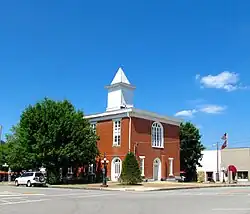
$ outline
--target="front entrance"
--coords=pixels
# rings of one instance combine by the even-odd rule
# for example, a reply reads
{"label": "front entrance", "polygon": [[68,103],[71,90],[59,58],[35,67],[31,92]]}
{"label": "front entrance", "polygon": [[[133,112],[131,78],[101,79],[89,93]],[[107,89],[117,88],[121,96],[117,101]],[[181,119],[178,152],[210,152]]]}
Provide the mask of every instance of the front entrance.
{"label": "front entrance", "polygon": [[161,162],[159,158],[156,158],[153,163],[153,178],[156,182],[156,180],[160,180],[161,178]]}
{"label": "front entrance", "polygon": [[112,161],[111,172],[111,180],[114,181],[118,181],[119,178],[121,173],[122,163],[121,159],[117,157],[115,159],[114,157]]}

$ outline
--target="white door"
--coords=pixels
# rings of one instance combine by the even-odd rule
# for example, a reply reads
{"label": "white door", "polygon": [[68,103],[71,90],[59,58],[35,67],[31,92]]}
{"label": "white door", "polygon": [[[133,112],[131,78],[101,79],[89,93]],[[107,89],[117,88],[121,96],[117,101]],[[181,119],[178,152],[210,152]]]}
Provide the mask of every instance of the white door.
{"label": "white door", "polygon": [[153,179],[156,180],[160,180],[161,174],[161,163],[159,159],[157,158],[156,158],[153,163]]}
{"label": "white door", "polygon": [[112,181],[118,181],[119,178],[121,173],[121,160],[119,158],[115,158],[114,160],[113,158],[112,165]]}

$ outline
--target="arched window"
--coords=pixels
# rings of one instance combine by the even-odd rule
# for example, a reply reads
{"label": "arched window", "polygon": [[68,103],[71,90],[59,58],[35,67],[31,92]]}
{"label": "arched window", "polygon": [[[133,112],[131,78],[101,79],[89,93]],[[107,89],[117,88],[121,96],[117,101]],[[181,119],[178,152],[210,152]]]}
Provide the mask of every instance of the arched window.
{"label": "arched window", "polygon": [[152,125],[151,133],[152,139],[151,138],[152,142],[152,147],[163,148],[164,146],[164,132],[163,127],[160,123],[156,122],[155,121]]}

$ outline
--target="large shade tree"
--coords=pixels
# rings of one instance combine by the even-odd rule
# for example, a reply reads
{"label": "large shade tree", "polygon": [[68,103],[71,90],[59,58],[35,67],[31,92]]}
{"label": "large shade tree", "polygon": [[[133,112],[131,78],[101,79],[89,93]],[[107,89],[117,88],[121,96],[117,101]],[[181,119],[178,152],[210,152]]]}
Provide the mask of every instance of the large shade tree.
{"label": "large shade tree", "polygon": [[180,156],[181,170],[186,172],[185,173],[186,179],[188,181],[195,181],[197,176],[196,175],[196,168],[197,166],[201,166],[200,162],[202,158],[202,152],[205,148],[202,143],[201,140],[201,136],[199,130],[192,123],[188,122],[186,123],[182,123],[180,127],[180,143],[181,141],[180,150]]}
{"label": "large shade tree", "polygon": [[3,169],[3,165],[7,162],[6,158],[7,154],[7,143],[6,145],[4,141],[0,141],[0,170]]}
{"label": "large shade tree", "polygon": [[71,103],[67,100],[61,101],[56,101],[46,98],[32,106],[28,106],[24,111],[21,116],[19,123],[13,127],[11,135],[7,136],[7,141],[9,152],[7,157],[9,165],[13,168],[18,169],[34,169],[42,166],[46,168],[48,172],[52,172],[58,175],[60,168],[66,168],[71,166],[76,168],[85,164],[93,163],[97,155],[99,154],[96,142],[98,138],[90,126],[89,122],[85,119],[82,111],[77,111]]}

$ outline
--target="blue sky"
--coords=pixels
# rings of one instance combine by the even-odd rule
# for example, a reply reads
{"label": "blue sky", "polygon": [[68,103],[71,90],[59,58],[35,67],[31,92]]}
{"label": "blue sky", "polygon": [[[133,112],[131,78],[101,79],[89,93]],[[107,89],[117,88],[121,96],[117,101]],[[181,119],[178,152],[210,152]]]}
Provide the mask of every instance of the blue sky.
{"label": "blue sky", "polygon": [[224,132],[228,132],[229,138],[229,146],[248,146],[250,141],[249,90],[250,78],[250,26],[249,1],[243,1],[172,1],[83,1],[63,1],[59,0],[49,1],[15,0],[1,2],[0,13],[0,65],[1,91],[0,122],[4,127],[4,134],[8,132],[10,127],[18,122],[20,114],[28,104],[33,104],[46,96],[55,99],[69,99],[77,108],[81,108],[86,114],[105,111],[107,91],[103,87],[111,82],[119,66],[122,66],[130,82],[137,87],[135,94],[135,107],[172,116],[176,114],[195,123],[199,127],[203,137],[203,143],[209,148],[220,139]]}

